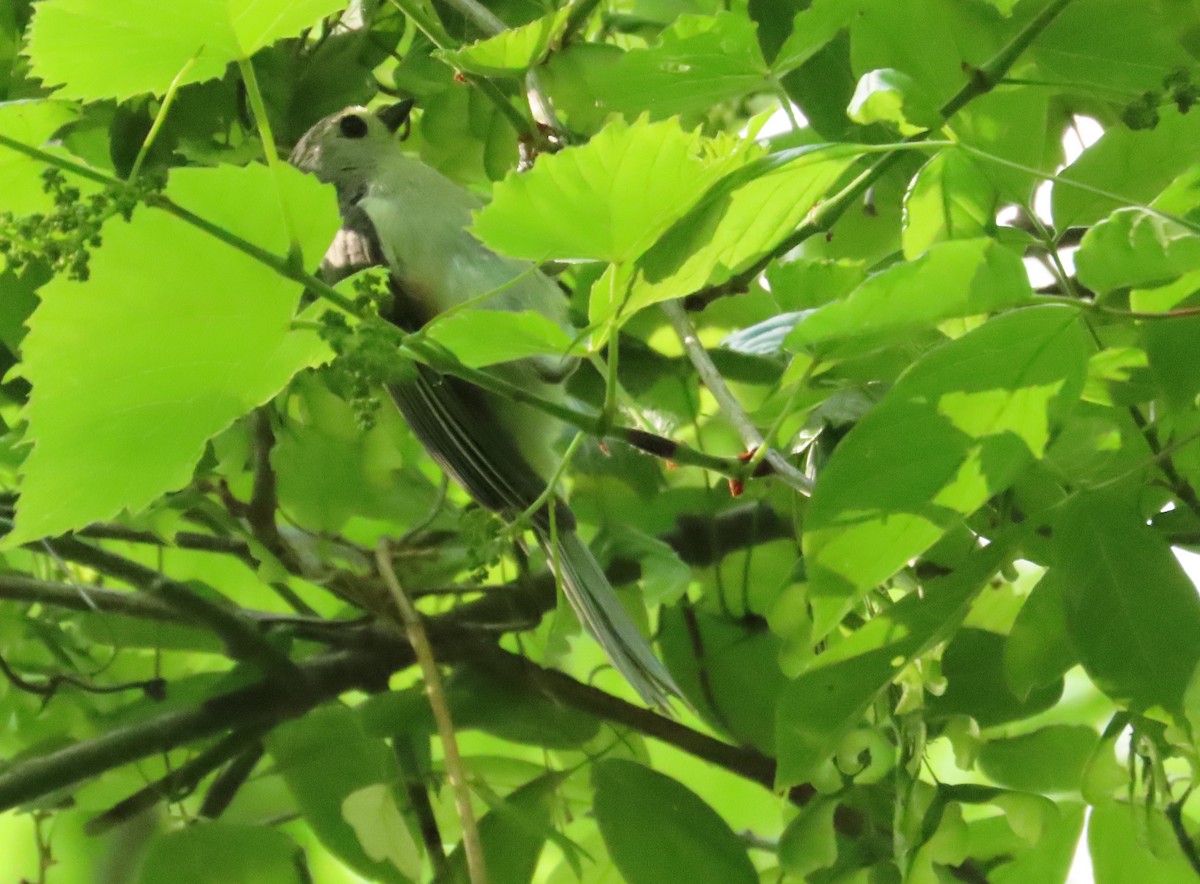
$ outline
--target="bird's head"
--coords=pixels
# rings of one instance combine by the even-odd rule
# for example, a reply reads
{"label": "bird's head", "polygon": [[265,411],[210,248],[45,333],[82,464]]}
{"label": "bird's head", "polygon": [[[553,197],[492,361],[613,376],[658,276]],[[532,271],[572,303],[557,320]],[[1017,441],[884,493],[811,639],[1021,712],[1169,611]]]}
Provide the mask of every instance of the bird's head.
{"label": "bird's head", "polygon": [[342,187],[368,178],[381,157],[395,150],[395,133],[406,124],[413,106],[412,100],[405,100],[376,112],[360,106],[352,106],[325,117],[307,131],[290,154],[289,161],[301,170],[313,173],[321,180]]}

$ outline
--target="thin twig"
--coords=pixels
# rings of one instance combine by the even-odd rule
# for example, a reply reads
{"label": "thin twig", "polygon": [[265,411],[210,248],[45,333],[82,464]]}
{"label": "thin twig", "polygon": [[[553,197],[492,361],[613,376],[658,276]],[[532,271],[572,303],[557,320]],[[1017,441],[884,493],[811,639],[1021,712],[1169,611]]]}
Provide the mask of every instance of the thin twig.
{"label": "thin twig", "polygon": [[[677,301],[666,301],[661,306],[671,324],[702,381],[716,400],[723,413],[731,422],[748,450],[756,452],[767,445],[764,438],[725,383],[724,379],[699,340],[695,329],[681,303]],[[780,479],[800,494],[812,495],[812,482],[791,464],[776,450],[768,449],[763,457]]]}
{"label": "thin twig", "polygon": [[132,690],[138,690],[157,699],[161,699],[165,689],[165,681],[161,678],[155,678],[109,685],[101,685],[93,684],[68,673],[55,673],[42,676],[42,680],[34,682],[16,672],[7,662],[4,657],[0,655],[0,674],[12,684],[16,689],[42,697],[47,704],[63,685],[68,685],[86,693],[99,694],[110,694],[121,693]]}
{"label": "thin twig", "polygon": [[194,532],[181,531],[166,539],[150,532],[110,523],[96,523],[75,532],[77,536],[96,539],[116,540],[132,543],[172,547],[189,550],[215,553],[234,556],[250,564],[256,564],[248,543],[241,539]]}
{"label": "thin twig", "polygon": [[385,538],[381,538],[376,553],[378,568],[395,602],[402,626],[421,670],[432,712],[442,744],[448,779],[452,788],[462,829],[462,840],[471,884],[486,884],[488,879],[482,847],[465,773],[465,769],[459,750],[452,718],[433,650],[420,617],[397,577],[392,566],[390,546]]}

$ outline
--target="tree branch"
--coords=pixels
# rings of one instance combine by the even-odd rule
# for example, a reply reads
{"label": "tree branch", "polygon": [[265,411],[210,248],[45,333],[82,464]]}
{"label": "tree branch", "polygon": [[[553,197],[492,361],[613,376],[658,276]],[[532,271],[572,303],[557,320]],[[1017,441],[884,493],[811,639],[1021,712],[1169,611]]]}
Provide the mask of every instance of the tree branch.
{"label": "tree branch", "polygon": [[243,617],[236,608],[222,606],[202,597],[186,584],[171,579],[149,568],[105,550],[84,543],[72,537],[63,537],[45,543],[61,558],[91,567],[100,572],[124,581],[153,596],[177,613],[184,621],[206,627],[221,639],[233,658],[257,664],[263,671],[284,684],[294,684],[300,673],[289,657],[265,639],[253,622]]}
{"label": "tree branch", "polygon": [[385,689],[389,672],[411,663],[411,652],[398,645],[392,649],[393,657],[342,650],[296,664],[301,674],[297,690],[285,690],[269,679],[210,699],[190,708],[172,710],[134,723],[115,728],[102,735],[35,758],[22,759],[0,773],[0,811],[28,802],[115,768],[236,728],[270,727],[300,714],[350,689],[376,691]]}
{"label": "tree branch", "polygon": [[119,802],[108,810],[90,819],[84,826],[85,833],[93,836],[102,834],[162,801],[176,802],[191,793],[206,776],[259,741],[264,728],[258,727],[234,731],[166,775]]}

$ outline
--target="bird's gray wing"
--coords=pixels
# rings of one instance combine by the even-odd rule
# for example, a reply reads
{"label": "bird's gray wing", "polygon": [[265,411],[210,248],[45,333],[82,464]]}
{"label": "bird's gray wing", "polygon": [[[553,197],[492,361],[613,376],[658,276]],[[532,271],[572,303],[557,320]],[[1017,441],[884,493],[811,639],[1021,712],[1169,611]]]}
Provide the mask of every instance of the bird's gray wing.
{"label": "bird's gray wing", "polygon": [[[545,491],[546,483],[520,453],[510,431],[500,422],[488,397],[477,388],[461,380],[441,374],[423,365],[417,365],[415,379],[386,386],[407,424],[437,463],[481,504],[493,510],[513,516],[530,506]],[[321,270],[326,280],[337,281],[368,267],[387,266],[375,229],[365,211],[355,204],[342,205],[344,223],[327,252]],[[431,317],[421,305],[418,295],[406,289],[402,280],[392,273],[388,279],[393,301],[385,317],[406,331],[415,330]],[[569,510],[560,504],[555,515],[560,529],[570,530],[574,523]],[[544,512],[535,517],[535,522],[549,520]]]}

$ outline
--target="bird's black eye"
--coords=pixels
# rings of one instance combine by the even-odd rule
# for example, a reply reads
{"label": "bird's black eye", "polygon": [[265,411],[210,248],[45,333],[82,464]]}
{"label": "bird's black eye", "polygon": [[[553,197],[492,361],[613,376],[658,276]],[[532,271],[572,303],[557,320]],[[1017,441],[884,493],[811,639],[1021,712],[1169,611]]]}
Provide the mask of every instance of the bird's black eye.
{"label": "bird's black eye", "polygon": [[348,138],[357,139],[364,137],[368,132],[368,126],[365,120],[360,116],[353,114],[340,118],[339,127],[342,135]]}

